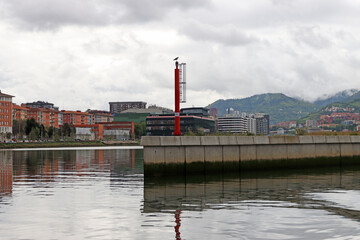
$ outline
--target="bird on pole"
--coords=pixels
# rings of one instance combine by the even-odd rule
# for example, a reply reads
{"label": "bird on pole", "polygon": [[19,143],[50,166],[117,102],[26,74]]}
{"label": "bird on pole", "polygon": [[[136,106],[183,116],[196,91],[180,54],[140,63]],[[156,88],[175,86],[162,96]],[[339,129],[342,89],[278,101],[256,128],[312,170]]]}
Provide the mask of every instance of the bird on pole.
{"label": "bird on pole", "polygon": [[174,58],[173,62],[174,61],[178,60],[178,58],[180,57],[178,57]]}

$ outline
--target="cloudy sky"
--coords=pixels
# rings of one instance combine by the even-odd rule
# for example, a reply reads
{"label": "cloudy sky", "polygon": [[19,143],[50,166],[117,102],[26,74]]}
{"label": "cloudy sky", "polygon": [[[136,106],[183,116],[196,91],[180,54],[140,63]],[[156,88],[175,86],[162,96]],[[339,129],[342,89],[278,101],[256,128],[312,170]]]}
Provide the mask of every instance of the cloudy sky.
{"label": "cloudy sky", "polygon": [[108,101],[140,100],[152,104],[173,108],[174,68],[173,58],[179,56],[181,62],[187,62],[187,103],[182,107],[203,106],[219,99],[238,98],[269,92],[279,92],[311,101],[320,96],[352,88],[360,88],[360,30],[358,26],[360,19],[360,0],[257,0],[247,1],[225,0],[9,0],[0,0],[0,88],[3,92],[16,96],[13,101],[18,103],[42,100],[51,102],[63,109],[75,110],[98,109],[109,110]]}

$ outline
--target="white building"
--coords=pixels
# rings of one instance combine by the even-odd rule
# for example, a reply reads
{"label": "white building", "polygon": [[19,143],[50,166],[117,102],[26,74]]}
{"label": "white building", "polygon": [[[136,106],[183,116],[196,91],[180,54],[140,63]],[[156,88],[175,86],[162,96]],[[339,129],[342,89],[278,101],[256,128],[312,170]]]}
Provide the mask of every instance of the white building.
{"label": "white building", "polygon": [[218,118],[218,131],[221,132],[241,133],[245,133],[248,131],[247,126],[247,119],[238,115],[231,116],[227,115],[227,116]]}

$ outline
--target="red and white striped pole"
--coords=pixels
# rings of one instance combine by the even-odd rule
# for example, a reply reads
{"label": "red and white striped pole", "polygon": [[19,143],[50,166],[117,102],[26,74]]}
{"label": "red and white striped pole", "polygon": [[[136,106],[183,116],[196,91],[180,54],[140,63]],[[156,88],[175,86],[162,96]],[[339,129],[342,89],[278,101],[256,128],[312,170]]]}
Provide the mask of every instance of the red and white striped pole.
{"label": "red and white striped pole", "polygon": [[180,125],[180,79],[180,75],[178,65],[178,61],[175,62],[176,67],[175,72],[175,127],[174,136],[181,136]]}

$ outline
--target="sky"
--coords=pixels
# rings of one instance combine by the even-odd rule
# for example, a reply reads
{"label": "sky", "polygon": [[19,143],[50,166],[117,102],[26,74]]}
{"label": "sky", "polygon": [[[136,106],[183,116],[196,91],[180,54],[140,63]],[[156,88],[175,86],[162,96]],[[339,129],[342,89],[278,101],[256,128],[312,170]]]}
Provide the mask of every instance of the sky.
{"label": "sky", "polygon": [[281,93],[309,101],[347,89],[360,89],[360,30],[358,26],[360,19],[360,0],[257,0],[247,1],[225,0],[37,0],[0,0],[0,91],[15,96],[13,100],[17,104],[41,100],[53,103],[61,109],[74,110],[98,109],[109,110],[109,101],[143,101],[165,107],[174,108],[174,58],[179,56],[179,62],[187,63],[187,101],[182,107],[203,107],[219,99],[242,98],[264,93]]}

